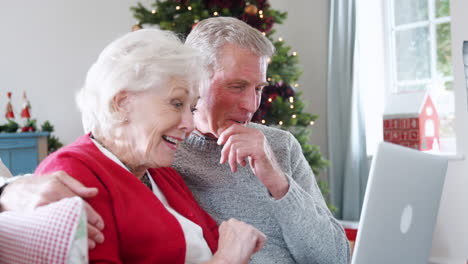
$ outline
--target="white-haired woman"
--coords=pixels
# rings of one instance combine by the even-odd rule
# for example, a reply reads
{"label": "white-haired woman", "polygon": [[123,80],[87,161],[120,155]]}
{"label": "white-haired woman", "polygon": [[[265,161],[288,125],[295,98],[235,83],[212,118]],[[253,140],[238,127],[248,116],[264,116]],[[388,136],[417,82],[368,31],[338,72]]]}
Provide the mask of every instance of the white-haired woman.
{"label": "white-haired woman", "polygon": [[39,165],[36,174],[63,170],[89,187],[98,187],[98,196],[87,201],[102,216],[106,226],[103,231],[105,241],[89,252],[90,263],[225,263],[244,263],[264,244],[264,235],[249,225],[232,219],[219,227],[198,205],[183,181],[176,171],[167,167],[172,164],[177,146],[193,129],[193,114],[198,97],[198,88],[205,79],[204,70],[195,51],[183,45],[177,37],[171,33],[155,29],[146,29],[126,34],[105,48],[88,72],[85,84],[78,94],[77,103],[82,113],[83,125],[88,133],[50,156]]}

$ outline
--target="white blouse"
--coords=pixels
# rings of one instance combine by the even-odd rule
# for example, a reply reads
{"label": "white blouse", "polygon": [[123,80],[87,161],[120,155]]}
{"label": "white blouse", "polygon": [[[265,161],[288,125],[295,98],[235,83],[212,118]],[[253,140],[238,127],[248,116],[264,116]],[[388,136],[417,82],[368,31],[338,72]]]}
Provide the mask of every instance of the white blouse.
{"label": "white blouse", "polygon": [[[203,262],[211,259],[212,255],[211,251],[204,237],[202,228],[198,225],[177,212],[168,204],[167,200],[150,175],[149,171],[145,172],[151,177],[148,177],[151,183],[153,192],[155,195],[172,215],[177,219],[182,228],[184,234],[186,245],[186,251],[185,264],[194,264]],[[115,155],[105,148],[95,140],[91,138],[93,142],[100,151],[109,158],[124,168],[128,170],[128,169]]]}

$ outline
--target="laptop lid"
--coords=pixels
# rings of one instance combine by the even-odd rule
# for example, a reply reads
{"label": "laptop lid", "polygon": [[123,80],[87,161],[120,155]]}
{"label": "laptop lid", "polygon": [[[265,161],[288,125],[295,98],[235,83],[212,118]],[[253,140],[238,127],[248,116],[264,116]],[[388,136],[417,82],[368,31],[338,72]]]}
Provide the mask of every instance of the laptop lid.
{"label": "laptop lid", "polygon": [[388,143],[382,142],[379,146],[372,163],[363,205],[352,263],[357,264],[381,264],[390,263],[409,264],[428,263],[432,242],[432,237],[447,168],[447,160],[442,157],[420,152],[412,149]]}

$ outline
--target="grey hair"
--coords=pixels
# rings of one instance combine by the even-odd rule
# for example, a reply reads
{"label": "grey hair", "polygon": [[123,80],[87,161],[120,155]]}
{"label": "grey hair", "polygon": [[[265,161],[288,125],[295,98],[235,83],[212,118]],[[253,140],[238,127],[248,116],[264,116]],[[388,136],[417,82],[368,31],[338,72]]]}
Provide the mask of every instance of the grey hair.
{"label": "grey hair", "polygon": [[252,27],[239,19],[231,17],[214,17],[200,21],[187,37],[185,44],[200,51],[206,59],[206,62],[212,71],[218,66],[217,58],[219,58],[219,54],[224,45],[228,43],[247,49],[258,56],[263,57],[270,58],[276,50],[271,42],[271,41],[258,30]]}
{"label": "grey hair", "polygon": [[76,99],[77,104],[82,114],[82,120],[85,131],[96,133],[97,130],[105,136],[115,124],[124,121],[125,117],[115,111],[112,105],[112,101],[115,95],[121,91],[142,91],[166,86],[174,78],[179,78],[187,81],[191,89],[196,88],[206,81],[207,76],[204,61],[197,51],[184,45],[174,33],[153,28],[154,29],[144,29],[128,33],[112,42],[102,51],[97,60],[88,71],[84,86],[78,92]]}

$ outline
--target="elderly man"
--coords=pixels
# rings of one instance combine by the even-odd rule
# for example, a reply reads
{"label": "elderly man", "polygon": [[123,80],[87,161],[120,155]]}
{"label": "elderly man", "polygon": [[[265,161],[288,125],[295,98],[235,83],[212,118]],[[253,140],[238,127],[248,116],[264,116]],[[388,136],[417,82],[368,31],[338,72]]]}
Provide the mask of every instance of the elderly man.
{"label": "elderly man", "polygon": [[267,235],[267,242],[263,249],[252,257],[252,263],[348,263],[350,258],[347,239],[341,226],[333,217],[327,207],[316,183],[313,173],[303,155],[300,145],[290,133],[277,129],[250,123],[251,118],[259,106],[262,90],[266,83],[267,62],[274,52],[274,48],[270,41],[257,30],[235,18],[217,17],[201,21],[187,37],[186,44],[199,50],[207,58],[211,73],[210,85],[200,90],[200,97],[194,117],[196,130],[177,151],[174,167],[184,178],[200,205],[219,222],[234,217],[253,225]]}

